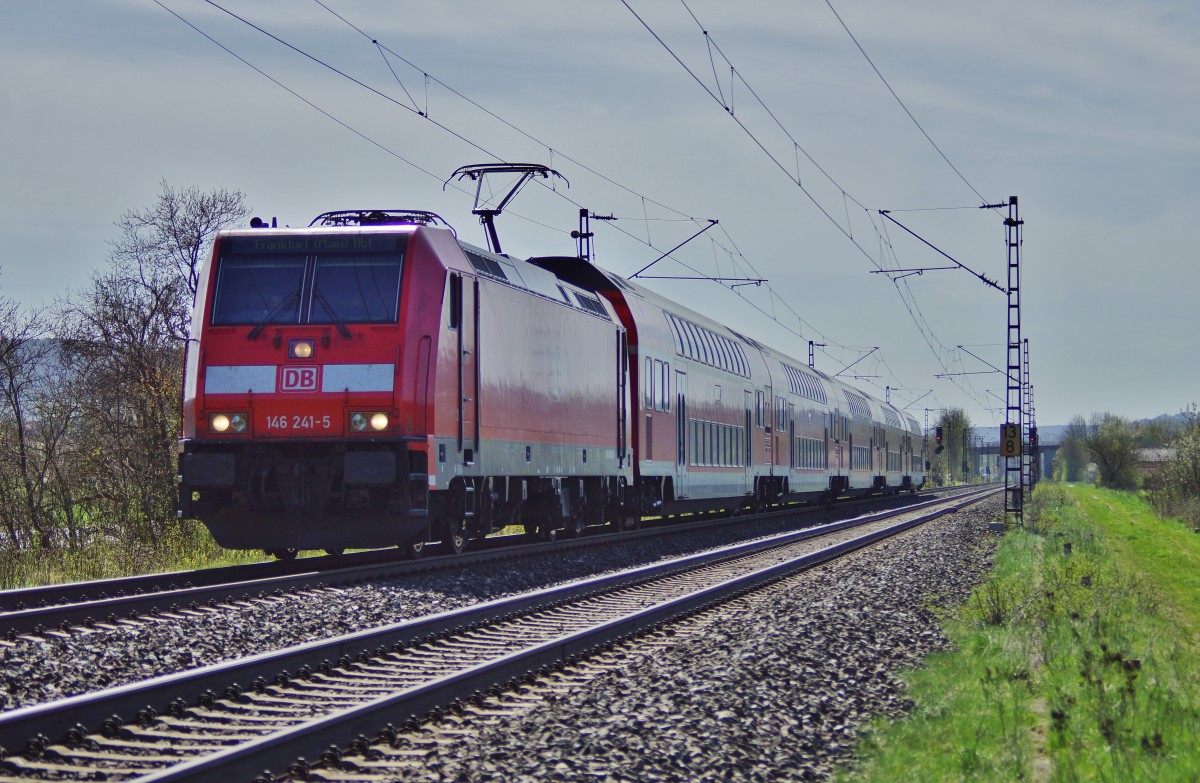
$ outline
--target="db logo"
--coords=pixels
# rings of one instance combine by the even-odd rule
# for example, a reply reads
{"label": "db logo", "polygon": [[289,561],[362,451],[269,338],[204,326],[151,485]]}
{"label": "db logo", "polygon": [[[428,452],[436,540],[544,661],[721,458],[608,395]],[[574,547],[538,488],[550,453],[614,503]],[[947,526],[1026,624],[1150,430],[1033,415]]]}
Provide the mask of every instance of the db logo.
{"label": "db logo", "polygon": [[319,368],[314,366],[293,367],[285,366],[280,369],[280,390],[284,392],[297,392],[314,391],[318,390],[319,374]]}

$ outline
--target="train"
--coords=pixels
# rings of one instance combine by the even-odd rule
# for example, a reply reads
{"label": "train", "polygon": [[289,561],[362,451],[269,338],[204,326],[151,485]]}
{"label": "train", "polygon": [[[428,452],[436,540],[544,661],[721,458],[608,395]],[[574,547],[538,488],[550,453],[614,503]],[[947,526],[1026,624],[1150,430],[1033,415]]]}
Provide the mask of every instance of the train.
{"label": "train", "polygon": [[300,551],[401,546],[417,557],[429,542],[445,542],[453,552],[512,524],[533,535],[582,534],[589,526],[635,527],[646,517],[760,510],[771,506],[875,493],[915,492],[925,483],[925,438],[916,421],[903,410],[576,255],[520,258],[468,244],[437,214],[419,210],[344,210],[322,214],[305,228],[278,228],[255,219],[249,228],[220,231],[200,272],[183,383],[183,433],[178,445],[179,515],[200,520],[223,548],[256,549],[287,559]]}

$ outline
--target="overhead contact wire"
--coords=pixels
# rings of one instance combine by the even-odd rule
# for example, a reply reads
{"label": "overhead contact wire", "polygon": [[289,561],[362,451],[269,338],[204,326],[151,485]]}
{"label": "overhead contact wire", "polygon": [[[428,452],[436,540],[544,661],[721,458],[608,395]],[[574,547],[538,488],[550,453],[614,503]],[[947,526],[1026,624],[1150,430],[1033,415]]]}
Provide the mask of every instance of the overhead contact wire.
{"label": "overhead contact wire", "polygon": [[[427,81],[431,81],[521,136],[542,147],[550,149],[550,145],[516,125],[434,76],[392,49],[380,43],[369,34],[330,8],[321,0],[313,0],[319,5],[348,26],[392,56],[422,74]],[[632,195],[647,199],[651,203],[676,214],[687,216],[686,214],[642,194],[610,178],[602,173],[559,151],[559,156],[600,179]]]}
{"label": "overhead contact wire", "polygon": [[152,0],[158,6],[221,49],[254,71],[319,113],[378,149],[436,180],[441,179],[437,176],[354,128],[287,86],[230,49],[164,4],[159,0]]}
{"label": "overhead contact wire", "polygon": [[[441,123],[430,119],[427,112],[412,108],[324,61],[310,54],[211,0],[204,0],[210,5],[300,55],[344,78],[396,106],[429,120],[437,127],[462,142],[499,161],[504,161],[501,157]],[[320,113],[374,146],[428,176],[440,182],[441,178],[400,155],[344,122],[301,95],[219,42],[158,0],[155,0],[156,4],[216,45],[224,51]],[[420,69],[403,57],[377,41],[355,25],[331,9],[319,0],[314,0],[320,5],[344,23],[368,39],[380,50],[396,57],[406,64],[421,72],[427,85],[432,81],[481,111],[534,142],[549,149],[549,146],[426,72]],[[695,223],[701,222],[680,211],[637,192],[621,184],[560,152],[560,156],[579,166],[601,179],[621,189],[642,199],[644,204],[648,202],[680,216],[685,219]],[[768,284],[767,288],[773,298],[781,302],[802,326],[807,326],[820,335],[822,339],[836,345],[840,345],[803,320],[799,316],[783,298],[778,296]],[[797,332],[732,288],[745,302],[783,327],[788,331],[803,338],[803,332]],[[536,225],[561,233],[559,229],[513,212],[516,217]],[[672,257],[672,259],[702,279],[712,279],[690,265]],[[412,101],[412,96],[389,63],[386,64],[409,100]],[[630,238],[640,242],[634,235],[620,227],[613,225],[614,229]],[[555,191],[567,201],[578,206],[577,202],[567,197],[559,191]],[[739,126],[753,138],[753,134],[739,121]],[[723,225],[722,231],[732,244],[732,239]],[[748,260],[738,251],[736,255],[748,264]],[[764,146],[755,139],[763,151],[769,155]],[[838,224],[826,213],[827,217],[836,225]],[[653,247],[653,243],[646,241],[647,246]],[[855,350],[847,346],[840,346],[844,349]],[[649,222],[648,215],[644,215],[645,222]],[[462,188],[454,188],[465,193]],[[734,254],[727,250],[733,259]]]}
{"label": "overhead contact wire", "polygon": [[833,224],[863,255],[871,264],[882,271],[877,261],[852,237],[851,233],[838,222],[800,181],[792,178],[787,168],[778,159],[736,115],[729,106],[700,79],[696,74],[629,4],[626,0],[620,0],[629,11],[668,53],[709,96],[724,109],[729,116],[754,143],[805,195],[829,222]]}
{"label": "overhead contact wire", "polygon": [[309,60],[325,68],[400,108],[418,115],[427,120],[445,132],[482,153],[500,162],[508,163],[504,158],[480,145],[430,117],[427,111],[423,113],[419,110],[408,106],[389,95],[367,84],[297,47],[233,12],[223,7],[214,0],[203,0],[208,4]]}
{"label": "overhead contact wire", "polygon": [[982,195],[964,176],[927,132],[898,95],[850,30],[840,15],[834,7],[831,0],[825,0],[834,16],[886,88],[909,118],[945,162],[968,188],[979,198],[982,204],[989,203]]}

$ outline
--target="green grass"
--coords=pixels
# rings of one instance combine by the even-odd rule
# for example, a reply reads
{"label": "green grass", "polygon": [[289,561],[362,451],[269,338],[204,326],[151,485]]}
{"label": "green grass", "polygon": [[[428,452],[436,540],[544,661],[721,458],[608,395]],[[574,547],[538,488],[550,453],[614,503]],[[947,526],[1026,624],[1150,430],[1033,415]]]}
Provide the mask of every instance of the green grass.
{"label": "green grass", "polygon": [[261,561],[267,558],[261,550],[227,550],[216,545],[207,530],[196,520],[188,520],[180,523],[170,536],[153,546],[139,546],[99,540],[76,549],[38,549],[0,553],[0,589],[8,589],[201,568]]}
{"label": "green grass", "polygon": [[933,656],[907,678],[913,707],[904,719],[874,722],[861,743],[857,767],[840,773],[840,781],[1200,781],[1200,755],[1193,750],[1200,731],[1200,645],[1196,632],[1200,625],[1200,538],[1176,522],[1162,520],[1136,496],[1092,488],[1042,484],[1026,513],[1026,529],[1010,531],[1002,541],[991,578],[943,623],[957,650]]}
{"label": "green grass", "polygon": [[1179,623],[1181,629],[1190,635],[1195,648],[1200,651],[1200,536],[1180,522],[1162,520],[1155,515],[1145,501],[1131,494],[1101,490],[1090,487],[1077,487],[1072,494],[1082,506],[1085,513],[1103,527],[1108,545],[1116,557],[1132,571],[1152,581],[1163,597],[1163,611]]}

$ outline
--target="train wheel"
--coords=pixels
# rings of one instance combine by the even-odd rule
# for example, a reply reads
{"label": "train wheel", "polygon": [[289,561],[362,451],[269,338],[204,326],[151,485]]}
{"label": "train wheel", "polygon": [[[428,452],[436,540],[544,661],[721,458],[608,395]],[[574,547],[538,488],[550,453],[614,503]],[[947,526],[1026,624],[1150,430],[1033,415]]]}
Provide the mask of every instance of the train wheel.
{"label": "train wheel", "polygon": [[461,554],[466,547],[467,539],[465,521],[461,518],[456,518],[448,520],[444,523],[444,531],[442,542],[448,546],[453,554]]}
{"label": "train wheel", "polygon": [[418,538],[402,546],[409,559],[417,559],[421,558],[424,552],[426,544],[423,538]]}
{"label": "train wheel", "polygon": [[576,515],[568,521],[567,529],[573,538],[579,538],[584,535],[587,526],[586,521],[582,515]]}
{"label": "train wheel", "polygon": [[282,549],[267,550],[267,554],[274,556],[277,560],[290,562],[295,560],[298,554],[298,550],[294,548],[286,548]]}

